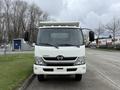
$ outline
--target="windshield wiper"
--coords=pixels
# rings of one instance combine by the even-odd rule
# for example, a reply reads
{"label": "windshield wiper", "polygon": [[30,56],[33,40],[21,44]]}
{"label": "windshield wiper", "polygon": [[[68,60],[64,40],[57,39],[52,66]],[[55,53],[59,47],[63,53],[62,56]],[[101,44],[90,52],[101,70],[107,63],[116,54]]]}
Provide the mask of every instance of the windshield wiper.
{"label": "windshield wiper", "polygon": [[47,43],[39,43],[39,45],[51,46],[58,48],[58,46],[53,44]]}
{"label": "windshield wiper", "polygon": [[80,47],[80,45],[68,44],[58,44],[58,46],[73,46]]}

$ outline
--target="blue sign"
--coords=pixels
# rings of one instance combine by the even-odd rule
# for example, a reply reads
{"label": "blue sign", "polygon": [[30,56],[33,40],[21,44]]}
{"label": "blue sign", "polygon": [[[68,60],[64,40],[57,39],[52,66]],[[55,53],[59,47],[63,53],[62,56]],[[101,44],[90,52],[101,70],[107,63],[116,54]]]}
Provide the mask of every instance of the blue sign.
{"label": "blue sign", "polygon": [[14,40],[14,49],[21,49],[21,40]]}

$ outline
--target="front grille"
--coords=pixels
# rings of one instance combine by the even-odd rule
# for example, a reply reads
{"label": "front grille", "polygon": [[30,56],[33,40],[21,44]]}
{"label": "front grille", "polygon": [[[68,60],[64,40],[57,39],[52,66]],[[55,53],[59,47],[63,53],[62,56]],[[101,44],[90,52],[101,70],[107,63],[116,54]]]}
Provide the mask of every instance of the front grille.
{"label": "front grille", "polygon": [[[58,61],[57,57],[42,57],[46,60],[53,61]],[[76,60],[77,57],[63,57],[62,61],[63,59],[63,61],[72,60]]]}

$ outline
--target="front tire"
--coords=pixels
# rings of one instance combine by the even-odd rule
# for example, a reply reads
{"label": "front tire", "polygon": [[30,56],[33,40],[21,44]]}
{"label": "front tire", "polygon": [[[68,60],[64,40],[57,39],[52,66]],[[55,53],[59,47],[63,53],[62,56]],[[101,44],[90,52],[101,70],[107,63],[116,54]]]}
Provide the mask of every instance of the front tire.
{"label": "front tire", "polygon": [[75,77],[76,82],[77,81],[81,81],[82,79],[82,74],[76,74]]}
{"label": "front tire", "polygon": [[44,81],[45,79],[44,75],[37,75],[38,81]]}

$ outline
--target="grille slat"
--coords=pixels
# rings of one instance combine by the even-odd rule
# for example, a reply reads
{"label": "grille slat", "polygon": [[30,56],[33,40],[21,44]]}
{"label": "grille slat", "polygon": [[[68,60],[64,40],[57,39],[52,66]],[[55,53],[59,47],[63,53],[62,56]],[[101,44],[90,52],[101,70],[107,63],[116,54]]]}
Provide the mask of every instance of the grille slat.
{"label": "grille slat", "polygon": [[[72,60],[76,60],[77,57],[63,57],[62,61],[63,59],[63,61]],[[46,60],[51,60],[53,61],[56,60],[54,61],[58,60],[57,57],[42,57]]]}
{"label": "grille slat", "polygon": [[72,63],[48,63],[45,65],[50,66],[74,66],[74,64]]}

